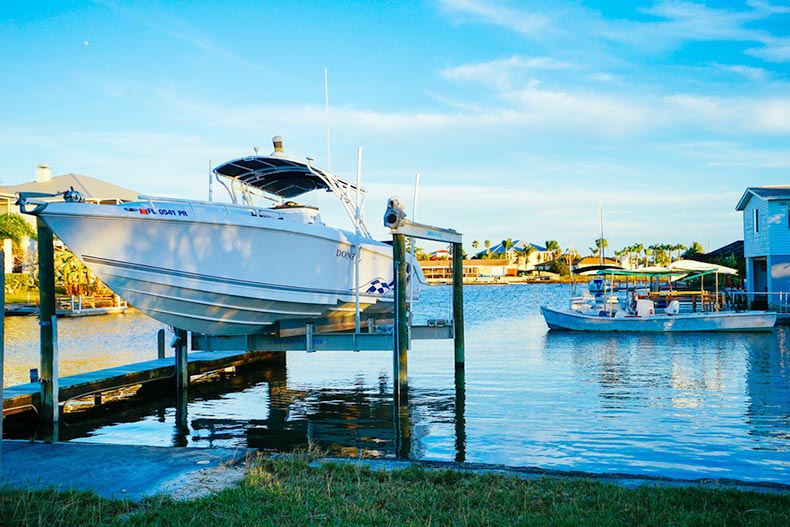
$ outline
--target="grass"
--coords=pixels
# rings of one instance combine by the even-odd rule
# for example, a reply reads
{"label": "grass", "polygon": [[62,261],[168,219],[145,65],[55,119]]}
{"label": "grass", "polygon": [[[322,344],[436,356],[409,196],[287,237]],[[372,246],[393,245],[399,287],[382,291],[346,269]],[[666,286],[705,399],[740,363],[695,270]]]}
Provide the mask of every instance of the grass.
{"label": "grass", "polygon": [[0,524],[10,526],[133,526],[166,525],[212,527],[251,525],[286,527],[312,525],[395,526],[417,525],[590,526],[676,525],[755,526],[790,525],[790,495],[690,487],[680,488],[646,486],[633,489],[581,479],[548,479],[526,480],[500,475],[414,468],[391,471],[376,471],[360,465],[327,463],[317,467],[310,466],[308,456],[276,460],[260,458],[252,463],[244,480],[238,485],[209,496],[189,501],[175,501],[163,495],[137,503],[101,499],[90,493],[0,490]]}

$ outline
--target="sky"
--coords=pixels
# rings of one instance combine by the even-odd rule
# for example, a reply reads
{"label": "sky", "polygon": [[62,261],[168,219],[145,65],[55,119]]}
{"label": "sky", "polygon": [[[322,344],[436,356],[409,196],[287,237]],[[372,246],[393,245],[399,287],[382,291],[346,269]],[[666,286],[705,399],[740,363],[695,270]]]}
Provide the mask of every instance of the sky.
{"label": "sky", "polygon": [[[631,244],[700,243],[707,251],[743,238],[742,217],[734,208],[747,187],[790,184],[790,0],[706,1],[484,1],[480,0],[372,1],[93,1],[0,2],[0,186],[33,181],[37,164],[48,163],[54,175],[78,172],[147,194],[207,199],[209,166],[271,148],[271,137],[282,134],[286,151],[354,181],[360,148],[367,225],[377,238],[389,236],[381,221],[389,196],[400,196],[410,219],[463,232],[467,252],[473,241],[519,239],[543,245],[547,239],[589,254],[602,225],[611,251]],[[320,204],[325,222],[346,227],[351,224],[334,203],[307,195],[301,201]],[[416,173],[420,180],[414,210]]]}

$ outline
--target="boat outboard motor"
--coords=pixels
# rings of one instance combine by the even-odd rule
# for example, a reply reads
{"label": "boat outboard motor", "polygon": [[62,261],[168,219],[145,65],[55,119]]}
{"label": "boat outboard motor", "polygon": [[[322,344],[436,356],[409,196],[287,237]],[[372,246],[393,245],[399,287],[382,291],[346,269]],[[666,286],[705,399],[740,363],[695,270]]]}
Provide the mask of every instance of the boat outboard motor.
{"label": "boat outboard motor", "polygon": [[595,277],[590,281],[588,285],[588,289],[590,293],[593,297],[597,303],[604,303],[605,278],[601,277]]}
{"label": "boat outboard motor", "polygon": [[406,215],[402,205],[401,205],[398,197],[393,197],[388,200],[388,206],[384,216],[384,226],[393,229],[397,229]]}

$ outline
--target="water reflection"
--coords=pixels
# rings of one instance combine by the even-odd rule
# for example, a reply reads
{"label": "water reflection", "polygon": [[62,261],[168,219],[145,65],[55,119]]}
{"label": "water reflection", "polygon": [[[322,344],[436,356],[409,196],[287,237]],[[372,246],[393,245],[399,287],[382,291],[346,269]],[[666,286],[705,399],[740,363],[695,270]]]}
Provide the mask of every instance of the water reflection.
{"label": "water reflection", "polygon": [[[218,374],[209,382],[190,385],[185,412],[177,409],[174,389],[141,395],[136,401],[93,409],[80,417],[68,416],[60,437],[80,441],[159,445],[251,447],[269,451],[293,450],[314,443],[334,455],[462,461],[597,472],[616,472],[689,478],[720,477],[790,483],[790,357],[787,328],[777,328],[773,334],[671,334],[663,335],[549,333],[538,311],[539,304],[562,305],[567,298],[568,286],[542,284],[525,286],[482,286],[466,288],[466,369],[455,371],[452,342],[415,341],[409,357],[409,405],[395,407],[392,398],[392,356],[381,352],[288,352],[286,367]],[[415,319],[450,318],[450,288],[429,288],[415,313]],[[141,333],[126,336],[146,343],[133,353],[155,357],[156,323],[129,325]],[[105,354],[97,340],[104,330],[97,327],[89,339],[95,356]],[[127,344],[111,344],[111,351],[127,349]],[[62,351],[62,361],[74,360]]]}

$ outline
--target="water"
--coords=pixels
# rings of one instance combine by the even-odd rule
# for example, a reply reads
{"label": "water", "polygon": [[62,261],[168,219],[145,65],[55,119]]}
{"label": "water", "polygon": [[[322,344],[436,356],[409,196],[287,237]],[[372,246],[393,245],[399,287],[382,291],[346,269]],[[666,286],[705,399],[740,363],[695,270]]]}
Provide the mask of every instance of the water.
{"label": "water", "polygon": [[[456,385],[452,341],[414,341],[409,358],[409,407],[403,416],[392,407],[392,357],[387,352],[288,352],[285,371],[246,371],[191,386],[186,419],[179,419],[172,399],[130,404],[88,419],[68,414],[60,435],[75,441],[155,445],[248,446],[274,452],[302,447],[310,440],[336,455],[479,462],[600,473],[609,472],[696,479],[709,477],[790,483],[790,356],[787,329],[780,327],[768,334],[588,334],[548,332],[537,307],[542,304],[564,306],[569,294],[568,285],[533,284],[465,287],[466,345],[465,383]],[[155,358],[155,332],[162,326],[141,315],[60,320],[61,374]],[[27,365],[14,365],[21,360],[36,365],[37,327],[36,319],[6,319],[10,384],[27,381]],[[451,317],[451,292],[448,286],[429,287],[415,309],[415,321]]]}

